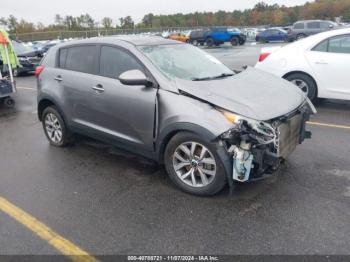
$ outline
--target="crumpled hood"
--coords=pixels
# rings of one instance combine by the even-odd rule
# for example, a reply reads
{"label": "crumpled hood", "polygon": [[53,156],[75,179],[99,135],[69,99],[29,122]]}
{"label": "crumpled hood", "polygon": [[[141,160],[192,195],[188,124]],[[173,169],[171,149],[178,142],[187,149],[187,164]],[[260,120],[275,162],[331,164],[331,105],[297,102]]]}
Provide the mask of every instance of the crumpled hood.
{"label": "crumpled hood", "polygon": [[224,109],[252,119],[264,121],[272,119],[286,114],[294,110],[304,102],[306,97],[302,91],[287,81],[265,72],[261,70],[249,67],[248,69],[232,77],[222,79],[207,81],[198,81],[176,80],[176,85],[179,90]]}

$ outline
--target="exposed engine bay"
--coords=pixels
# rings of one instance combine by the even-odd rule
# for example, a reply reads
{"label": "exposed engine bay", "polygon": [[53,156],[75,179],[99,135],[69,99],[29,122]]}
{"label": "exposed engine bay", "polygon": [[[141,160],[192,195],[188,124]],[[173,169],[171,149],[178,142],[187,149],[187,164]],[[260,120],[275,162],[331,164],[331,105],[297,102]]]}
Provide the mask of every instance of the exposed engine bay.
{"label": "exposed engine bay", "polygon": [[305,124],[309,119],[311,114],[317,113],[311,102],[307,101],[297,109],[289,114],[267,121],[259,121],[241,117],[237,123],[233,128],[222,134],[220,138],[223,142],[228,152],[232,157],[233,161],[232,179],[241,182],[245,182],[262,178],[263,176],[275,173],[279,168],[281,164],[294,150],[297,145],[302,143],[307,138],[311,138],[311,132],[305,130]]}

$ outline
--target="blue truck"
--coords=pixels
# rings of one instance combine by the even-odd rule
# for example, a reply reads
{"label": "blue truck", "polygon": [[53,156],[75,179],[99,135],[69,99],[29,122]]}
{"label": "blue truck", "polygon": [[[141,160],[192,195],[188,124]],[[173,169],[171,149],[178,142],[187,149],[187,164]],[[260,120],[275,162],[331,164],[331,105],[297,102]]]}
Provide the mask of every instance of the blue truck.
{"label": "blue truck", "polygon": [[214,27],[206,29],[195,30],[190,33],[190,38],[189,42],[195,45],[203,45],[205,44],[209,47],[215,46],[219,46],[226,42],[230,42],[234,46],[243,45],[246,41],[246,37],[240,30],[236,28],[220,27]]}

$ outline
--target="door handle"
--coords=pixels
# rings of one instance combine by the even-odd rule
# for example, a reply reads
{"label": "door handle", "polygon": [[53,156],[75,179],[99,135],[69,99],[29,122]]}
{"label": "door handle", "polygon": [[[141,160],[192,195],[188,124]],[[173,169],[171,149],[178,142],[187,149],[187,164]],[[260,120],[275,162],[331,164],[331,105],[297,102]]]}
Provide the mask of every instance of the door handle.
{"label": "door handle", "polygon": [[98,85],[92,87],[92,89],[99,93],[104,92],[104,89],[102,85],[98,84]]}
{"label": "door handle", "polygon": [[62,77],[59,75],[55,77],[54,80],[58,81],[59,82],[63,81]]}
{"label": "door handle", "polygon": [[320,65],[327,65],[328,63],[324,61],[316,61],[315,64]]}

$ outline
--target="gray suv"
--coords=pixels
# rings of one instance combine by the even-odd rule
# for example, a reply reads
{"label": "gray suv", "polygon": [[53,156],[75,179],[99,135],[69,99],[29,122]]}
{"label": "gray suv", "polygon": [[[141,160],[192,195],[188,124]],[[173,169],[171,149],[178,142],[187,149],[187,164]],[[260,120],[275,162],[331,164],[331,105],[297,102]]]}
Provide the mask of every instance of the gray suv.
{"label": "gray suv", "polygon": [[336,23],[331,21],[323,20],[308,20],[304,21],[299,21],[293,24],[293,28],[289,29],[288,36],[288,40],[290,41],[299,40],[308,36],[315,34],[333,29],[338,27],[340,26]]}
{"label": "gray suv", "polygon": [[306,138],[310,137],[310,133],[305,130],[305,123],[314,112],[314,107],[304,94],[291,83],[250,67],[237,75],[216,59],[200,49],[191,45],[156,37],[107,37],[69,42],[51,48],[36,71],[38,79],[38,116],[43,125],[44,132],[50,143],[55,146],[66,146],[73,142],[75,134],[81,134],[146,157],[165,165],[166,170],[173,182],[184,191],[199,195],[212,195],[220,191],[227,183],[232,187],[234,182],[245,182],[258,179],[265,175],[275,173],[279,168],[282,161]]}

